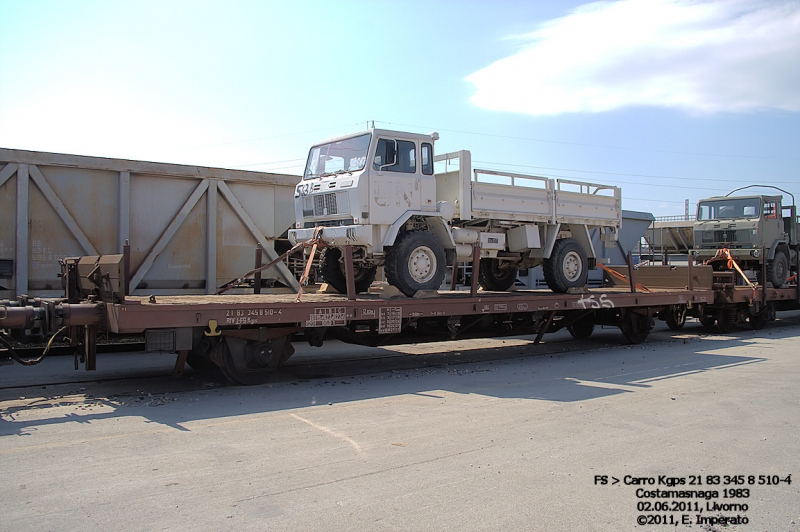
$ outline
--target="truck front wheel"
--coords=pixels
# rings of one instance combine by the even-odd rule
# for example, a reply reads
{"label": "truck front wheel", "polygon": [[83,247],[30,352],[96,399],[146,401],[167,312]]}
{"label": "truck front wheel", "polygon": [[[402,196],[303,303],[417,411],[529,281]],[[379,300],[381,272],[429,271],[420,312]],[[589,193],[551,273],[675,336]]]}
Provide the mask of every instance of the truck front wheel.
{"label": "truck front wheel", "polygon": [[484,290],[493,291],[505,291],[515,284],[518,271],[518,267],[510,261],[502,261],[495,259],[485,258],[480,260],[479,277],[479,284]]}
{"label": "truck front wheel", "polygon": [[544,278],[549,288],[555,293],[566,293],[569,288],[582,287],[586,285],[588,273],[586,253],[577,241],[568,238],[556,240],[550,258],[544,260],[543,265]]}
{"label": "truck front wheel", "polygon": [[767,278],[768,282],[772,283],[773,287],[777,288],[786,283],[789,275],[788,260],[784,250],[776,250],[774,257],[767,265]]}
{"label": "truck front wheel", "polygon": [[411,297],[419,290],[439,289],[444,279],[446,270],[446,260],[443,246],[433,234],[426,231],[417,230],[407,232],[400,236],[392,247],[386,250],[385,270],[388,283],[396,287],[406,295]]}
{"label": "truck front wheel", "polygon": [[[321,254],[320,263],[320,273],[325,281],[335,288],[340,294],[347,294],[347,285],[341,249],[331,247],[323,250]],[[354,280],[355,288],[357,293],[367,292],[375,278],[377,268],[354,264]]]}

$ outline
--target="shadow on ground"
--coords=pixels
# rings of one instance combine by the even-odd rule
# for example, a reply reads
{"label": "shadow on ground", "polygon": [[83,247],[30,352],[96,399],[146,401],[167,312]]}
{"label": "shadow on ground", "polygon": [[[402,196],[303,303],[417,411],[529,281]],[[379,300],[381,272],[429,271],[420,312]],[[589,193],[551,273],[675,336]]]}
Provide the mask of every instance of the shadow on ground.
{"label": "shadow on ground", "polygon": [[228,385],[223,380],[191,372],[178,381],[171,376],[169,364],[110,381],[19,387],[0,389],[0,436],[30,434],[42,426],[64,423],[91,423],[97,420],[133,416],[184,431],[188,421],[248,415],[411,394],[440,398],[443,392],[554,402],[581,402],[646,389],[657,381],[762,362],[766,359],[747,355],[749,345],[796,336],[800,325],[800,314],[779,319],[760,332],[740,329],[729,335],[708,334],[697,322],[688,322],[684,330],[676,333],[660,325],[644,345],[622,345],[618,329],[599,329],[590,340],[572,341],[564,334],[535,347],[530,336],[494,340],[496,347],[486,347],[478,341],[444,342],[436,352],[421,354],[401,354],[389,348],[339,347],[352,350],[350,355],[320,357],[307,350],[290,365],[280,369],[269,384],[247,387]]}

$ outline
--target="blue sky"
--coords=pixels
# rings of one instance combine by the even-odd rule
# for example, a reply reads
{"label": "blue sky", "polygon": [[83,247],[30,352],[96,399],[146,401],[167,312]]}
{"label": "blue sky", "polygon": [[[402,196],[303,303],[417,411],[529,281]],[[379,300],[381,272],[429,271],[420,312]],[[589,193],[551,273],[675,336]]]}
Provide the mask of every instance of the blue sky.
{"label": "blue sky", "polygon": [[437,152],[471,149],[475,166],[619,185],[623,190],[623,208],[663,215],[682,215],[686,198],[693,210],[698,199],[750,184],[768,184],[786,189],[800,199],[800,1],[727,0],[713,3],[666,0],[623,0],[615,2],[537,1],[235,1],[0,1],[0,147],[300,174],[311,143],[365,128],[369,120],[384,128],[440,133]]}

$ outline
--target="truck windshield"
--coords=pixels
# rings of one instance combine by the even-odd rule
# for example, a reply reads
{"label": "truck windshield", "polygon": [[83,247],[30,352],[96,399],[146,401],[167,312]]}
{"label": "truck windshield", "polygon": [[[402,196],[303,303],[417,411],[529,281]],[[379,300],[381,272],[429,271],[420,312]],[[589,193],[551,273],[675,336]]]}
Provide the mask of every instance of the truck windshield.
{"label": "truck windshield", "polygon": [[316,177],[350,173],[364,169],[371,137],[371,134],[367,133],[358,136],[313,147],[310,152],[304,174],[304,179],[310,179]]}
{"label": "truck windshield", "polygon": [[707,201],[701,201],[698,206],[697,220],[701,221],[708,220],[739,219],[742,218],[757,218],[761,215],[760,200],[757,198],[730,198],[730,199]]}

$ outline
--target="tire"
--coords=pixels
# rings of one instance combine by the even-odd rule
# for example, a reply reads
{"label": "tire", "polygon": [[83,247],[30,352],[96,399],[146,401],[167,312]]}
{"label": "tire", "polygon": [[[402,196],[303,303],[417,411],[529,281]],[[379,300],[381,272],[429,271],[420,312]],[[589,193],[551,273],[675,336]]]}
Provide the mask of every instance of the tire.
{"label": "tire", "polygon": [[593,332],[595,325],[595,321],[594,314],[592,313],[580,318],[567,326],[567,329],[573,338],[580,340],[584,340],[589,338]]}
{"label": "tire", "polygon": [[510,262],[486,258],[480,260],[479,277],[479,284],[484,290],[493,291],[505,291],[515,284],[518,271],[518,267]]}
{"label": "tire", "polygon": [[[347,285],[344,264],[342,260],[342,250],[339,248],[326,248],[322,251],[320,261],[320,273],[324,280],[342,294],[347,294]],[[359,267],[354,264],[354,277],[356,293],[367,292],[370,286],[375,279],[377,267]]]}
{"label": "tire", "polygon": [[777,288],[785,284],[789,276],[788,259],[785,252],[782,250],[777,250],[772,260],[767,263],[767,279],[769,283],[772,283],[773,287]]}
{"label": "tire", "polygon": [[687,310],[685,305],[671,305],[666,312],[665,322],[670,329],[676,331],[682,329],[685,323]]}
{"label": "tire", "polygon": [[576,288],[585,286],[588,278],[587,258],[584,249],[573,239],[560,239],[555,242],[550,258],[544,260],[543,265],[544,278],[549,288],[556,293],[566,293],[569,288]]}
{"label": "tire", "polygon": [[398,237],[393,246],[387,250],[384,268],[388,283],[396,287],[407,296],[411,297],[419,290],[439,289],[444,279],[446,271],[446,260],[443,246],[433,234],[427,231],[418,230],[407,232]]}

